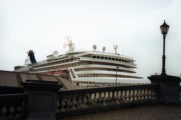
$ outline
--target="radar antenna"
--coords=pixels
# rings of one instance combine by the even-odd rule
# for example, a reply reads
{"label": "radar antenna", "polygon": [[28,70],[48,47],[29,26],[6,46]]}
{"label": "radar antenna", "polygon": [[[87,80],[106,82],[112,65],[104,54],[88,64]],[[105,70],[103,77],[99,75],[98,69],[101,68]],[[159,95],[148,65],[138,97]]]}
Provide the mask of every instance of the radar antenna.
{"label": "radar antenna", "polygon": [[104,45],[102,48],[103,52],[107,49],[106,48]]}
{"label": "radar antenna", "polygon": [[70,47],[69,48],[69,52],[74,51],[75,47],[74,48],[74,43],[72,43],[72,41],[70,37],[67,36],[66,35],[64,40],[67,42],[63,45],[66,46]]}
{"label": "radar antenna", "polygon": [[93,47],[94,51],[96,51],[97,46],[94,44]]}

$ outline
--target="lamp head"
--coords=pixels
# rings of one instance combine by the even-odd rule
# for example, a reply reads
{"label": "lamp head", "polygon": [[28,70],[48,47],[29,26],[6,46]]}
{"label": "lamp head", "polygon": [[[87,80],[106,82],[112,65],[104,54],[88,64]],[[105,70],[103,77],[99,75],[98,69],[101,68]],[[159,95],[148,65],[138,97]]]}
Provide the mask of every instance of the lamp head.
{"label": "lamp head", "polygon": [[160,27],[161,33],[163,34],[167,34],[169,29],[169,25],[166,24],[165,19],[164,22]]}

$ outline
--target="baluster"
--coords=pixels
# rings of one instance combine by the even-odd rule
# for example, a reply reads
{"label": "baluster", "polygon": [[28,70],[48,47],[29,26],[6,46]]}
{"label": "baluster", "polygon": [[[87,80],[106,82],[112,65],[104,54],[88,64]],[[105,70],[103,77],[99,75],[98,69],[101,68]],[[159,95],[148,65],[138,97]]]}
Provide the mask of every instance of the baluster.
{"label": "baluster", "polygon": [[83,108],[87,108],[89,106],[85,105],[87,104],[87,94],[85,93],[83,101]]}
{"label": "baluster", "polygon": [[1,115],[0,119],[5,120],[6,120],[5,113],[6,115],[7,111],[6,105],[7,104],[3,103],[3,107],[1,111],[2,117]]}
{"label": "baluster", "polygon": [[75,108],[76,102],[76,94],[74,94],[72,103],[72,107],[71,110],[76,110],[76,106]]}
{"label": "baluster", "polygon": [[89,101],[88,99],[89,107],[90,109],[92,106],[92,93],[90,93],[89,96]]}
{"label": "baluster", "polygon": [[17,115],[15,116],[15,120],[21,120],[22,118],[22,113],[21,115],[22,111],[22,106],[21,105],[23,101],[20,101],[18,104],[18,106],[16,110],[17,110]]}
{"label": "baluster", "polygon": [[124,102],[123,97],[124,99],[123,90],[121,90],[120,93],[120,103],[123,103]]}
{"label": "baluster", "polygon": [[132,90],[130,88],[129,93],[129,101],[131,104],[132,100],[132,92],[131,94]]}
{"label": "baluster", "polygon": [[56,113],[59,113],[60,112],[58,108],[59,108],[59,98],[57,98],[57,102],[56,106],[57,104]]}
{"label": "baluster", "polygon": [[142,93],[142,89],[140,89],[140,100],[142,103],[142,97],[143,97]]}
{"label": "baluster", "polygon": [[149,89],[146,89],[146,99],[148,102],[149,98]]}
{"label": "baluster", "polygon": [[64,102],[65,96],[62,96],[61,102],[60,105],[61,107],[60,112],[65,112],[64,105],[65,107],[65,100]]}
{"label": "baluster", "polygon": [[144,102],[144,92],[145,92],[143,88],[142,90],[142,102]]}
{"label": "baluster", "polygon": [[146,100],[145,99],[145,89],[142,89],[142,101]]}
{"label": "baluster", "polygon": [[94,101],[93,99],[94,103],[94,107],[97,107],[97,102],[96,93],[94,93]]}
{"label": "baluster", "polygon": [[149,101],[151,104],[152,98],[152,89],[150,87],[149,92]]}
{"label": "baluster", "polygon": [[78,109],[81,109],[82,108],[82,104],[81,95],[79,95],[78,102]]}
{"label": "baluster", "polygon": [[115,91],[112,91],[112,99],[111,103],[112,105],[115,104],[115,99],[116,101],[115,95]]}
{"label": "baluster", "polygon": [[148,99],[150,102],[151,94],[151,89],[152,88],[148,89]]}
{"label": "baluster", "polygon": [[127,103],[127,90],[124,90],[124,102]]}
{"label": "baluster", "polygon": [[148,103],[147,102],[147,98],[146,100],[147,94],[147,89],[143,89],[144,93],[143,96],[143,100],[145,103],[144,104]]}
{"label": "baluster", "polygon": [[105,106],[107,106],[106,101],[106,92],[104,92],[103,103],[102,105]]}
{"label": "baluster", "polygon": [[157,100],[157,94],[155,88],[154,91],[154,100]]}
{"label": "baluster", "polygon": [[9,107],[9,111],[10,115],[8,116],[8,120],[14,120],[14,116],[13,115],[15,111],[15,109],[13,103],[14,105],[13,101],[12,104],[10,108]]}
{"label": "baluster", "polygon": [[129,100],[129,90],[127,90],[127,100],[126,100],[128,104]]}
{"label": "baluster", "polygon": [[153,101],[154,99],[154,89],[152,89],[151,97]]}
{"label": "baluster", "polygon": [[101,96],[101,92],[99,92],[99,96],[98,101],[98,103],[99,101],[98,106],[101,106],[101,100],[102,102]]}
{"label": "baluster", "polygon": [[132,93],[133,100],[132,100],[134,104],[136,98],[135,91],[137,90],[133,89],[133,95]]}
{"label": "baluster", "polygon": [[69,95],[66,103],[66,111],[70,111],[70,97]]}
{"label": "baluster", "polygon": [[140,99],[140,93],[139,89],[137,89],[136,98],[137,101],[141,100]]}
{"label": "baluster", "polygon": [[152,88],[150,88],[150,101],[152,101]]}
{"label": "baluster", "polygon": [[110,92],[109,90],[108,93],[107,105],[111,105],[111,101]]}
{"label": "baluster", "polygon": [[119,92],[120,91],[116,91],[117,95],[116,96],[116,104],[120,104],[119,99],[120,101]]}

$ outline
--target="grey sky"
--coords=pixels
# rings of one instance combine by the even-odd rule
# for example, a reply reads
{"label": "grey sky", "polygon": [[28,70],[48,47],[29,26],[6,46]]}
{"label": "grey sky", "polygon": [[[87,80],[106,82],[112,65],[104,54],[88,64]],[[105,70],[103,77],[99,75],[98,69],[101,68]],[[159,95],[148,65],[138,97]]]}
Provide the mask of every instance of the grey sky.
{"label": "grey sky", "polygon": [[138,67],[137,72],[145,78],[150,75],[156,73],[161,73],[162,51],[163,41],[159,26],[166,20],[166,23],[170,25],[169,33],[166,38],[166,70],[167,74],[179,76],[181,72],[181,29],[181,0],[0,0],[0,70],[13,70],[15,65],[23,65],[24,61],[27,56],[26,52],[30,49],[34,50],[36,59],[38,61],[46,59],[47,55],[52,54],[54,50],[58,50],[61,55],[67,50],[63,48],[64,36],[68,36],[72,37],[76,49],[92,50],[92,45],[97,43],[98,50],[102,50],[102,46],[106,46],[106,52],[113,51],[113,45],[118,44],[118,52],[120,53],[134,58]]}

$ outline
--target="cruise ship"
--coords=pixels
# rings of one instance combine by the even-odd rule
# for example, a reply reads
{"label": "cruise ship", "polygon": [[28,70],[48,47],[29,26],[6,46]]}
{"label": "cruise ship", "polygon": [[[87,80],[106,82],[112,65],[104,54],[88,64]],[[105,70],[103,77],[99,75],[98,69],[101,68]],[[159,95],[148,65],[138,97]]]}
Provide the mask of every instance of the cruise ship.
{"label": "cruise ship", "polygon": [[150,81],[148,80],[143,79],[140,75],[136,73],[135,68],[136,70],[137,66],[135,63],[135,60],[131,57],[119,54],[117,51],[118,46],[116,45],[113,46],[115,51],[116,52],[112,53],[105,52],[106,48],[107,47],[102,47],[102,51],[97,51],[96,49],[96,45],[93,45],[93,50],[87,51],[76,51],[73,43],[72,42],[69,37],[66,37],[66,43],[64,44],[64,48],[66,45],[69,49],[65,54],[59,55],[58,51],[54,51],[53,54],[47,56],[47,59],[42,61],[37,62],[35,58],[35,56],[33,50],[29,50],[27,58],[25,61],[25,65],[23,66],[15,66],[13,71],[20,72],[37,73],[42,74],[59,76],[69,81],[74,84],[76,84],[82,86],[92,85],[93,86],[107,84],[107,85],[114,84],[137,84],[150,83]]}

